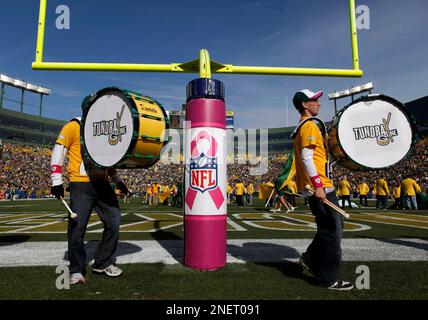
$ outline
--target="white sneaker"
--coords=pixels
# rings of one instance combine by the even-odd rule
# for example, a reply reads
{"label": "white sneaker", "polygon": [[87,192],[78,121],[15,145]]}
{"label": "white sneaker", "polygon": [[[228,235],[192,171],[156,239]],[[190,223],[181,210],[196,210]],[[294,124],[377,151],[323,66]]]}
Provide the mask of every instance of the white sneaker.
{"label": "white sneaker", "polygon": [[85,279],[83,275],[80,273],[74,273],[70,275],[70,279],[69,281],[71,285],[76,284],[83,284],[85,283]]}
{"label": "white sneaker", "polygon": [[297,209],[297,207],[292,207],[291,211],[294,212],[295,209]]}
{"label": "white sneaker", "polygon": [[289,213],[293,211],[294,210],[288,209],[287,209],[286,213]]}
{"label": "white sneaker", "polygon": [[110,277],[116,277],[120,276],[123,272],[120,268],[112,264],[106,268],[102,269],[99,269],[93,268],[93,272],[96,273],[101,274],[105,274]]}
{"label": "white sneaker", "polygon": [[337,281],[333,284],[328,287],[328,289],[333,290],[345,291],[346,290],[351,290],[353,289],[353,285],[349,282],[341,280],[340,280],[338,281]]}
{"label": "white sneaker", "polygon": [[270,209],[270,212],[276,212],[276,209]]}

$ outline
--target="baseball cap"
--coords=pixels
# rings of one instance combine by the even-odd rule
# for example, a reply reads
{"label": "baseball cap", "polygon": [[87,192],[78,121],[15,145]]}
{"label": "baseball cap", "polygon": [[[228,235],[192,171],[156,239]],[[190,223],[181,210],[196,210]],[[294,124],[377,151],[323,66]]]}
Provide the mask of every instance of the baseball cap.
{"label": "baseball cap", "polygon": [[314,92],[308,89],[303,89],[295,94],[293,99],[293,103],[296,108],[299,109],[301,106],[303,102],[305,102],[318,99],[319,98],[323,95],[323,91],[320,91]]}

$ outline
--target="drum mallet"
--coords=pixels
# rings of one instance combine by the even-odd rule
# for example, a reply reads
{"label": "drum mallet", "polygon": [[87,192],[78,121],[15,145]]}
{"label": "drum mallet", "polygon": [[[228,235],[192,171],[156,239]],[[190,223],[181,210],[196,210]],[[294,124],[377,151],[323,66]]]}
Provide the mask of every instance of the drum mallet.
{"label": "drum mallet", "polygon": [[63,197],[61,197],[61,200],[64,205],[67,209],[70,214],[71,218],[74,219],[77,217],[77,214],[71,210],[71,209],[68,205],[66,201],[65,201]]}
{"label": "drum mallet", "polygon": [[[344,218],[349,219],[350,217],[350,215],[346,212],[327,199],[325,199],[324,202],[327,205],[337,212],[341,214]],[[306,189],[312,196],[314,192],[313,191],[309,185],[306,185],[305,189]]]}

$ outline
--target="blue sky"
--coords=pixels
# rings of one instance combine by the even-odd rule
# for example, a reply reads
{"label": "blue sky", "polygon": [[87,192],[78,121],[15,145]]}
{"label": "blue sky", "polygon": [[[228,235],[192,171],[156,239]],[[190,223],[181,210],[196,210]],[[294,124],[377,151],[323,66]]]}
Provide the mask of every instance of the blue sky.
{"label": "blue sky", "polygon": [[[190,61],[198,57],[200,48],[208,49],[212,60],[227,64],[293,67],[352,68],[349,30],[348,1],[314,0],[258,0],[176,1],[48,0],[44,61],[143,63],[174,63]],[[213,78],[221,79],[226,87],[226,102],[229,110],[235,111],[235,126],[241,128],[281,127],[295,125],[299,119],[291,101],[295,92],[304,88],[323,90],[328,93],[371,81],[375,82],[375,91],[406,102],[428,95],[428,39],[428,0],[357,0],[357,5],[367,5],[370,10],[370,30],[359,30],[360,60],[364,75],[363,79],[276,76],[226,75],[213,74]],[[54,94],[44,99],[44,116],[65,120],[80,114],[80,104],[83,97],[104,87],[113,85],[134,90],[157,99],[169,110],[180,109],[185,100],[185,86],[198,74],[33,71],[30,64],[34,62],[39,1],[17,0],[0,0],[0,73],[50,88]],[[71,9],[71,30],[55,29],[56,7],[63,4]],[[334,116],[334,105],[326,96],[322,98],[321,117],[328,122]],[[27,93],[26,102],[33,105],[24,107],[26,112],[38,114],[38,96]],[[14,99],[19,98],[19,90],[7,88],[6,97]],[[6,107],[18,110],[19,105],[7,101]],[[349,100],[343,99],[338,106],[349,104]]]}

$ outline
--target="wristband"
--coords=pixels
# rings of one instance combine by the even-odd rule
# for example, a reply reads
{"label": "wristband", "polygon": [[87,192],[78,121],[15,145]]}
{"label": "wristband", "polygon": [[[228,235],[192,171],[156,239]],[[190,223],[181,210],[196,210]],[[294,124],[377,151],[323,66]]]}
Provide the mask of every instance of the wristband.
{"label": "wristband", "polygon": [[310,179],[314,188],[322,188],[323,186],[321,179],[319,176],[320,175],[315,175],[317,176],[310,177]]}
{"label": "wristband", "polygon": [[60,173],[61,175],[62,171],[62,166],[56,165],[52,165],[51,168],[51,174]]}

